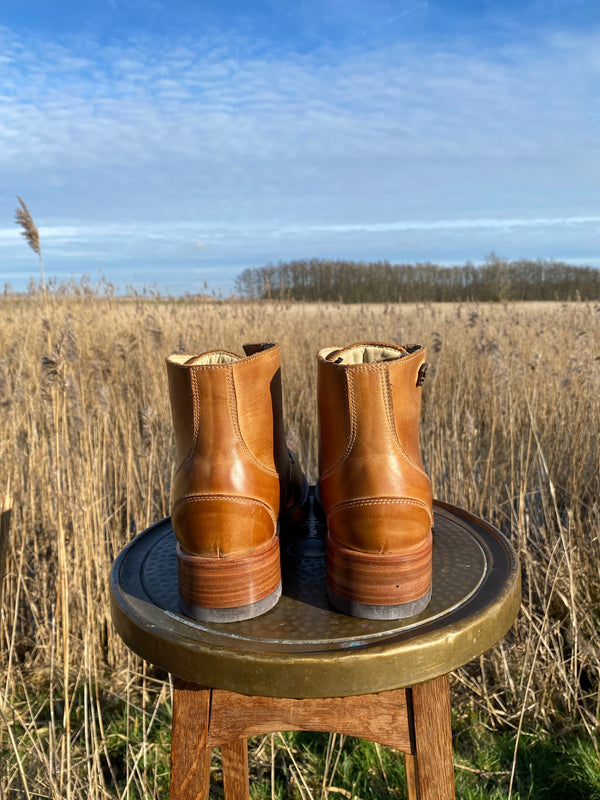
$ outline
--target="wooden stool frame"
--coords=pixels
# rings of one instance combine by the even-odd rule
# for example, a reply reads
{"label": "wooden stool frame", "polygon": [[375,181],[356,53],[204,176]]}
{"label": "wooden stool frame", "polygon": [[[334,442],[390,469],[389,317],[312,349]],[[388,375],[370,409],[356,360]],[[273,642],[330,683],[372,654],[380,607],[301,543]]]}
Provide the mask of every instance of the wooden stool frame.
{"label": "wooden stool frame", "polygon": [[135,653],[174,676],[170,800],[208,800],[211,750],[221,747],[225,800],[249,799],[247,738],[251,736],[285,730],[329,731],[368,739],[404,752],[409,800],[454,800],[454,785],[448,673],[489,649],[508,631],[515,619],[521,601],[519,563],[513,548],[496,529],[463,510],[435,501],[435,520],[432,599],[427,609],[411,619],[396,621],[360,620],[337,613],[328,604],[325,590],[324,525],[311,513],[307,519],[281,537],[284,592],[276,607],[255,620],[226,624],[197,623],[183,615],[178,604],[175,540],[169,517],[141,533],[116,559],[111,575],[111,611],[116,630]]}
{"label": "wooden stool frame", "polygon": [[225,800],[249,800],[249,790],[247,737],[285,730],[330,731],[371,740],[404,752],[409,800],[455,800],[448,677],[440,676],[432,681],[415,687],[362,696],[326,699],[295,699],[248,696],[222,690],[204,689],[195,684],[175,679],[171,755],[171,779],[170,800],[207,800],[209,795],[211,750],[221,746]]}

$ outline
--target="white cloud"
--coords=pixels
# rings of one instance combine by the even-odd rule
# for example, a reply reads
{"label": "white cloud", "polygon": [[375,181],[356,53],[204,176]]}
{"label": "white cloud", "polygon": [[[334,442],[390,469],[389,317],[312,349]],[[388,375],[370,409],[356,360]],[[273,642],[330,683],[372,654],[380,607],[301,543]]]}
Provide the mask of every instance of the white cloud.
{"label": "white cloud", "polygon": [[396,161],[400,149],[404,158],[501,158],[538,155],[543,143],[545,157],[559,155],[566,139],[598,132],[589,114],[599,105],[585,89],[590,69],[588,51],[598,48],[600,37],[588,37],[577,44],[544,40],[535,51],[513,47],[505,54],[480,50],[470,54],[411,45],[389,46],[378,51],[307,57],[236,53],[221,41],[180,45],[174,58],[167,42],[92,48],[86,58],[45,43],[19,53],[0,77],[4,131],[0,140],[0,165],[10,167],[16,147],[8,132],[18,130],[22,168],[61,170],[64,158],[75,168],[98,169],[100,165],[137,167],[143,161],[183,154],[197,166],[218,162],[223,168],[233,155],[249,159],[256,153],[320,161],[323,170],[328,159],[349,156]]}
{"label": "white cloud", "polygon": [[[565,35],[552,31],[491,46],[477,40],[414,42],[347,48],[325,46],[306,55],[214,33],[199,41],[145,37],[104,47],[89,38],[59,44],[20,37],[0,27],[0,208],[11,215],[17,193],[29,203],[46,246],[66,254],[88,252],[116,256],[127,241],[140,247],[153,236],[164,254],[188,246],[197,258],[233,256],[232,239],[261,253],[289,242],[306,241],[306,251],[324,242],[392,240],[396,233],[490,237],[488,251],[496,247],[494,237],[566,230],[590,237],[598,227],[600,102],[597,90],[600,31]],[[15,229],[0,228],[0,246],[6,254],[16,244]]]}
{"label": "white cloud", "polygon": [[[537,231],[571,228],[600,230],[600,216],[585,217],[525,218],[492,218],[420,220],[401,220],[383,223],[321,224],[303,224],[287,225],[230,223],[184,222],[167,224],[159,222],[147,223],[117,223],[106,225],[69,225],[40,226],[39,231],[42,244],[47,244],[51,247],[73,244],[85,244],[128,240],[137,242],[175,242],[184,243],[197,250],[208,250],[213,244],[235,237],[238,241],[245,238],[276,239],[302,237],[309,237],[314,234],[374,234],[404,232],[461,232],[478,231],[492,234],[496,231],[508,232],[520,229],[533,233]],[[0,247],[13,247],[20,235],[17,225],[11,228],[0,228]]]}

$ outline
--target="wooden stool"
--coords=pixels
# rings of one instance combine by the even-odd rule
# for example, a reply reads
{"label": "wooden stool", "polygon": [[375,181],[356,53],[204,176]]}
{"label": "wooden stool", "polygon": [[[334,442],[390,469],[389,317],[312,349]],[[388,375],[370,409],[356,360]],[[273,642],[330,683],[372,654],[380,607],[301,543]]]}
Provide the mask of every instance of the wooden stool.
{"label": "wooden stool", "polygon": [[220,746],[226,800],[245,800],[249,797],[247,736],[285,730],[335,731],[392,746],[405,754],[409,799],[414,800],[448,800],[455,798],[448,679],[446,674],[487,650],[509,630],[520,606],[520,581],[517,555],[503,536],[493,527],[460,509],[436,501],[432,601],[420,615],[399,621],[363,620],[342,615],[329,607],[325,586],[325,530],[312,513],[304,523],[281,533],[283,595],[276,607],[261,617],[237,623],[201,623],[185,617],[178,609],[175,539],[169,517],[140,534],[116,559],[111,576],[112,617],[119,634],[135,653],[174,675],[170,800],[202,800],[208,797],[211,748]]}

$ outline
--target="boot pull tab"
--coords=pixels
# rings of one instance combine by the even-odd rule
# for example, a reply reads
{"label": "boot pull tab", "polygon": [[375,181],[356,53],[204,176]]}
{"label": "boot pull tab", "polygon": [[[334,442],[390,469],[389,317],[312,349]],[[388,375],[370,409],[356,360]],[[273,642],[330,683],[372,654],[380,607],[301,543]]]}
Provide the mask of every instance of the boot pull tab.
{"label": "boot pull tab", "polygon": [[276,345],[273,343],[251,343],[249,344],[244,344],[243,347],[246,356],[251,356],[257,353],[270,349]]}
{"label": "boot pull tab", "polygon": [[420,367],[418,371],[417,379],[416,384],[417,387],[421,387],[423,385],[429,365],[426,361]]}

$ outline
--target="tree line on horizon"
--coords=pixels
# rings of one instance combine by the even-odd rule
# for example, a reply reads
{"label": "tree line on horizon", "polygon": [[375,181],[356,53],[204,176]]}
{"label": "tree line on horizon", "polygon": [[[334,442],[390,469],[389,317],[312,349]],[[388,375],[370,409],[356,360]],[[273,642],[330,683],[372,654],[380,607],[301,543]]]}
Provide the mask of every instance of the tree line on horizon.
{"label": "tree line on horizon", "polygon": [[235,287],[237,295],[245,298],[308,301],[326,301],[352,303],[363,302],[435,302],[488,301],[497,302],[521,300],[533,301],[578,299],[595,300],[600,299],[600,270],[587,266],[578,266],[547,260],[506,260],[491,254],[480,267],[468,262],[461,266],[444,267],[433,263],[395,264],[385,261],[374,262],[316,259],[295,260],[246,269],[237,277]]}

